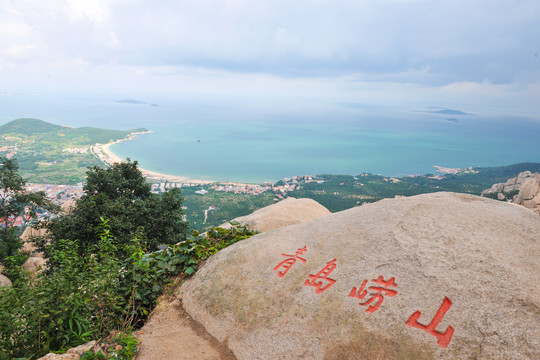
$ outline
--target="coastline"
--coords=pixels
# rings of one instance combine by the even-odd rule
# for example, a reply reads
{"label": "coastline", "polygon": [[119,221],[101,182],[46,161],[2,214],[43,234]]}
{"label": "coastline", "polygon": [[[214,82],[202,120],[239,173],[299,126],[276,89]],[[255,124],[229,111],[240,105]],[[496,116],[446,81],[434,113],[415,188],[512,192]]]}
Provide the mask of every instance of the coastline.
{"label": "coastline", "polygon": [[[139,135],[152,133],[152,131],[147,131],[143,132],[138,132],[130,133],[126,138],[105,144],[96,145],[92,147],[92,153],[100,159],[101,161],[110,166],[116,163],[120,163],[124,160],[110,150],[110,146],[125,141],[132,140],[135,136]],[[163,181],[196,184],[209,184],[216,183],[216,181],[210,180],[189,179],[188,177],[166,174],[148,170],[139,167],[140,170],[147,179],[159,181]]]}
{"label": "coastline", "polygon": [[[191,179],[184,176],[167,174],[149,170],[139,167],[139,169],[149,181],[159,182],[182,183],[196,185],[221,184],[239,186],[246,186],[259,185],[261,184],[227,181]],[[139,135],[153,133],[151,131],[132,132],[124,138],[105,144],[97,144],[91,147],[91,153],[108,166],[126,161],[111,151],[110,147],[121,142],[131,140]],[[450,168],[434,165],[433,166],[439,174],[431,177],[438,180],[444,179],[446,174],[475,173],[479,172],[472,167],[465,168]],[[393,176],[389,178],[400,177],[428,176],[425,174],[418,174],[412,175]]]}

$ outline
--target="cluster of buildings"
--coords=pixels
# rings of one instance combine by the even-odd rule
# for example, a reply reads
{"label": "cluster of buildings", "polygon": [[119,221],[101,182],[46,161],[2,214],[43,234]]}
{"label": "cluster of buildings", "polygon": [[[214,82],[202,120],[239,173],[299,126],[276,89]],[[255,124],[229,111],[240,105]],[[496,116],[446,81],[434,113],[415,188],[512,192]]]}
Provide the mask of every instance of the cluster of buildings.
{"label": "cluster of buildings", "polygon": [[[36,192],[43,191],[52,202],[60,206],[70,200],[75,200],[81,197],[83,193],[83,188],[82,184],[78,185],[61,185],[39,184],[35,184],[31,183],[26,185],[26,190],[29,192]],[[9,220],[11,226],[21,226],[26,222],[31,220],[28,215],[22,215],[26,217],[24,218],[21,216]],[[47,215],[47,211],[38,208],[37,213],[39,219]]]}
{"label": "cluster of buildings", "polygon": [[435,169],[441,174],[447,174],[458,175],[456,174],[478,173],[479,171],[474,169],[473,167],[465,168],[449,168],[438,166],[434,166]]}
{"label": "cluster of buildings", "polygon": [[170,189],[176,187],[180,188],[191,187],[202,187],[195,192],[204,196],[209,190],[229,192],[236,194],[245,194],[257,196],[265,192],[271,191],[275,193],[277,198],[282,199],[291,191],[298,190],[302,187],[302,184],[313,182],[320,183],[324,183],[324,180],[317,179],[309,175],[303,176],[295,176],[291,178],[286,178],[274,184],[271,182],[265,182],[262,184],[250,184],[228,183],[213,183],[205,184],[190,182],[184,182],[154,181],[152,185],[152,192],[157,193],[165,192]]}
{"label": "cluster of buildings", "polygon": [[8,153],[4,156],[8,159],[11,159],[17,154],[18,148],[17,146],[13,145],[8,145],[0,147],[0,152]]}
{"label": "cluster of buildings", "polygon": [[246,194],[253,195],[257,196],[264,192],[269,191],[272,189],[271,183],[266,183],[262,185],[242,184],[213,184],[210,188],[216,191],[231,192],[235,194]]}
{"label": "cluster of buildings", "polygon": [[175,182],[163,181],[165,182],[157,181],[153,181],[151,187],[151,191],[156,194],[165,192],[173,188],[178,188],[193,187],[202,186],[198,183],[184,182]]}
{"label": "cluster of buildings", "polygon": [[26,187],[27,191],[31,192],[35,192],[42,191],[56,204],[61,205],[69,200],[76,199],[80,198],[83,194],[83,184],[73,185],[61,185],[39,184],[27,184]]}
{"label": "cluster of buildings", "polygon": [[74,153],[78,153],[82,154],[87,153],[89,149],[87,148],[65,148],[67,149],[63,149],[62,152]]}

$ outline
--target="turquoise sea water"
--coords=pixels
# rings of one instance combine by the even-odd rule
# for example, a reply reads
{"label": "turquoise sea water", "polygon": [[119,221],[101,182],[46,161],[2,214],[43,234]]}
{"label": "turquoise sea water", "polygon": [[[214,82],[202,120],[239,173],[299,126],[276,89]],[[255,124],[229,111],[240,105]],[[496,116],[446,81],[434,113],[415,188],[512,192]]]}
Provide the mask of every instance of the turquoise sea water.
{"label": "turquoise sea water", "polygon": [[2,106],[1,123],[20,117],[35,117],[54,123],[75,126],[91,126],[118,129],[145,127],[154,132],[113,146],[112,150],[123,158],[129,157],[139,161],[141,168],[197,179],[249,182],[273,181],[294,175],[379,173],[385,175],[399,175],[434,173],[433,164],[448,167],[498,166],[531,161],[540,162],[537,140],[540,133],[540,119],[476,112],[471,115],[442,114],[430,112],[439,110],[428,107],[378,107],[343,104],[324,106],[317,104],[307,104],[282,108],[273,104],[264,105],[168,101],[156,101],[160,106],[121,104],[111,99],[71,99],[67,100],[4,96],[0,100]]}

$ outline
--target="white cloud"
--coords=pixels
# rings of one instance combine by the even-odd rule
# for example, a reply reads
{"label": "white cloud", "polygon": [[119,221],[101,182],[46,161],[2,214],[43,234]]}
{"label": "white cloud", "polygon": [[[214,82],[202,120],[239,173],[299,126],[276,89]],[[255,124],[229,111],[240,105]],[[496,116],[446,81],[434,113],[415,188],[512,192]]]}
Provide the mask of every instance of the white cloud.
{"label": "white cloud", "polygon": [[291,36],[286,28],[281,27],[277,27],[275,31],[275,35],[274,37],[276,42],[278,46],[290,47],[298,45],[300,42],[299,38]]}
{"label": "white cloud", "polygon": [[226,92],[232,88],[237,93],[286,93],[324,96],[326,88],[331,96],[377,98],[428,98],[438,96],[499,97],[503,94],[525,98],[534,93],[540,78],[540,59],[533,54],[540,52],[540,2],[533,0],[470,1],[394,0],[369,1],[347,0],[182,0],[145,1],[141,0],[0,0],[0,63],[1,91],[8,91],[10,86],[45,87],[51,85],[69,87],[87,83],[96,88],[124,87],[128,89],[167,89],[171,91]]}
{"label": "white cloud", "polygon": [[0,52],[3,57],[14,60],[20,60],[27,59],[33,55],[36,48],[36,46],[32,44],[26,45],[13,45],[9,46],[6,50]]}
{"label": "white cloud", "polygon": [[68,16],[72,21],[89,20],[96,23],[102,23],[106,21],[108,17],[109,13],[106,1],[98,0],[67,0],[68,10]]}

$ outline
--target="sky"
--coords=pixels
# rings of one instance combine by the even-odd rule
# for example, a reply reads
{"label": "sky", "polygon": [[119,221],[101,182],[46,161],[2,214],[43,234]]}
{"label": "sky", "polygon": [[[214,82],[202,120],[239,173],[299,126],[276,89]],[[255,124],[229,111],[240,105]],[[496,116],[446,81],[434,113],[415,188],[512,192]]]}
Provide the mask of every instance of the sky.
{"label": "sky", "polygon": [[503,112],[538,117],[540,108],[540,1],[533,0],[222,0],[0,0],[0,94],[7,96],[18,94],[113,93],[123,97],[157,97],[164,96],[283,100],[306,99],[336,103],[437,105],[472,110],[476,107],[490,108]]}

